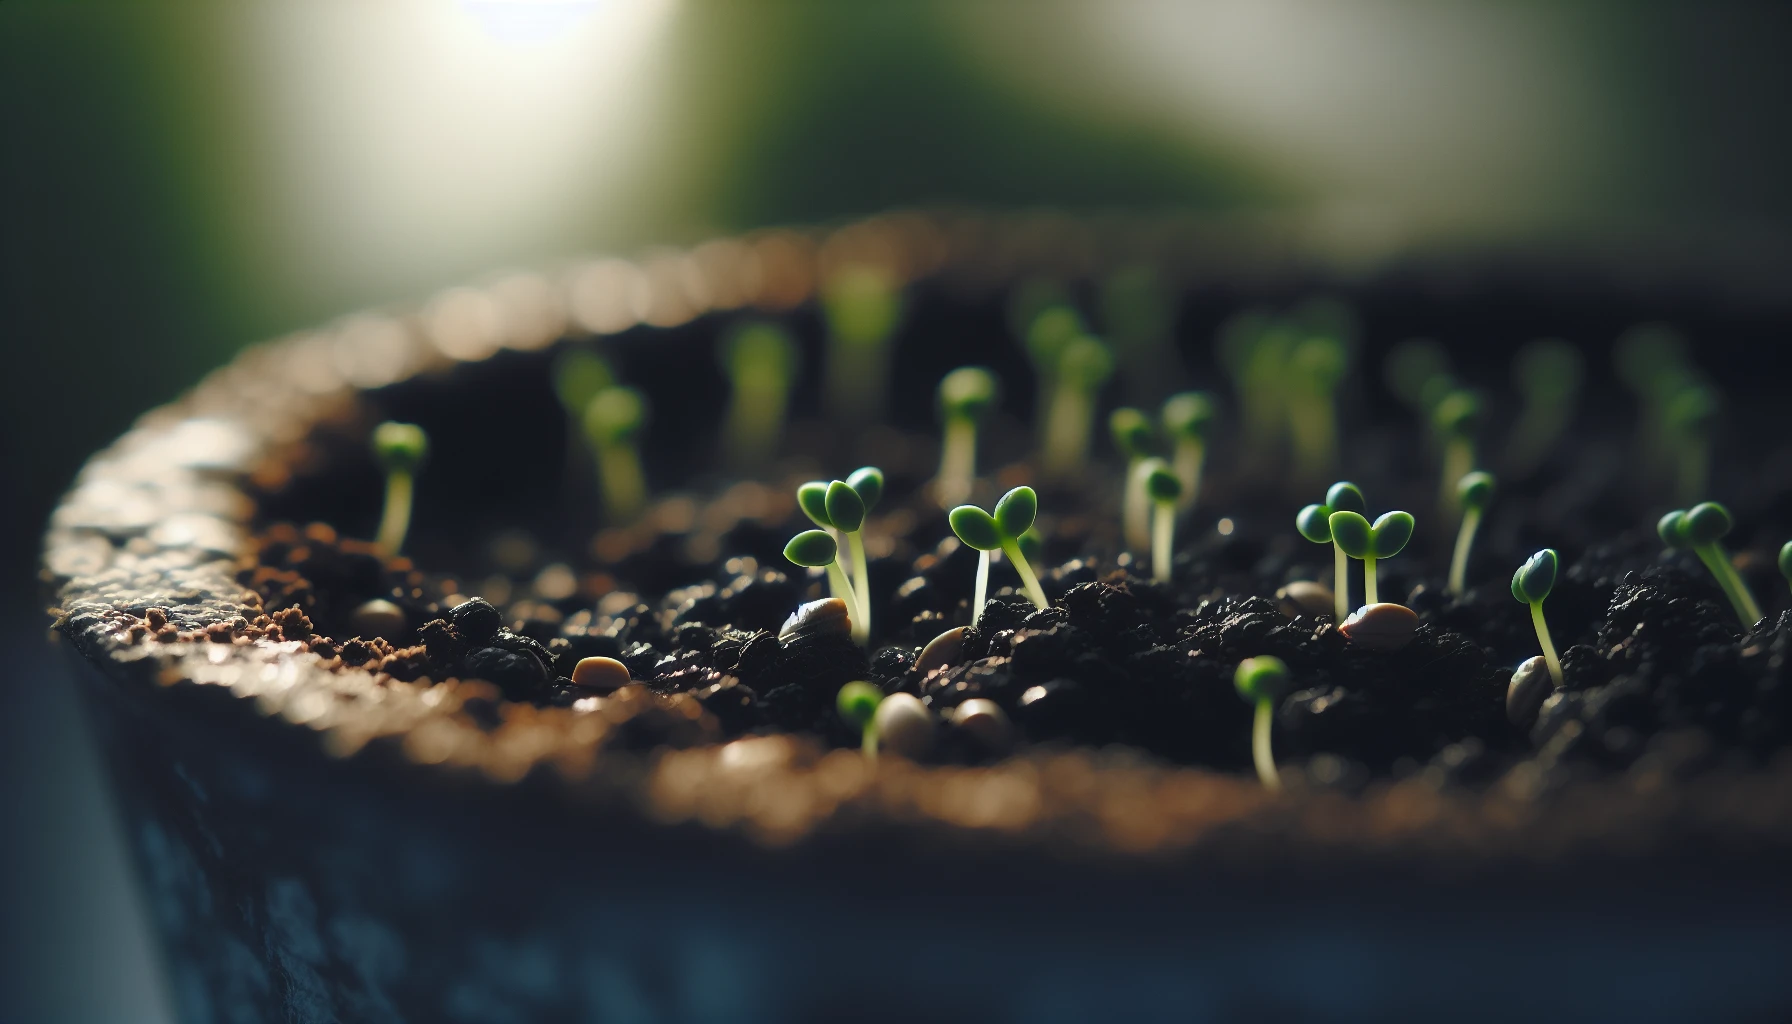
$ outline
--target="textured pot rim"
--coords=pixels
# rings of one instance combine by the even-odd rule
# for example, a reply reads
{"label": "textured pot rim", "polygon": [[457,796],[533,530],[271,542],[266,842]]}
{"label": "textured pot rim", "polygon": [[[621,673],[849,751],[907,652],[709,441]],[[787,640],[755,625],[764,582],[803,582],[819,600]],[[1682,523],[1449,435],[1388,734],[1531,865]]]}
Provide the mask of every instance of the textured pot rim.
{"label": "textured pot rim", "polygon": [[[1713,774],[1685,784],[1632,775],[1576,784],[1537,800],[1509,786],[1478,795],[1441,795],[1417,779],[1373,787],[1357,798],[1320,790],[1268,798],[1253,779],[1151,763],[1118,751],[1033,752],[985,768],[927,767],[888,757],[869,767],[855,751],[824,751],[802,739],[772,736],[640,756],[604,747],[616,710],[593,698],[570,710],[508,704],[501,725],[487,731],[459,706],[491,690],[477,681],[415,685],[332,668],[298,642],[134,639],[130,628],[156,607],[184,632],[261,615],[260,599],[235,581],[235,565],[250,541],[249,476],[325,421],[352,413],[362,392],[508,349],[541,350],[563,336],[675,327],[705,313],[747,308],[784,311],[806,303],[831,265],[879,261],[905,284],[931,277],[976,290],[1044,272],[1073,279],[1132,261],[1151,260],[1172,282],[1358,278],[1402,265],[1337,257],[1323,224],[1290,220],[1245,221],[1183,216],[895,213],[828,229],[776,229],[623,259],[588,259],[551,272],[516,272],[444,291],[414,307],[376,310],[247,349],[175,402],[152,411],[87,463],[49,521],[42,568],[59,631],[116,682],[148,692],[197,687],[228,691],[241,715],[277,719],[315,734],[320,755],[350,759],[371,746],[392,747],[409,763],[471,769],[477,785],[508,785],[544,768],[592,809],[594,796],[628,815],[739,832],[773,846],[867,825],[1086,854],[1178,856],[1253,835],[1285,846],[1297,839],[1304,853],[1439,855],[1459,866],[1558,862],[1572,854],[1654,856],[1728,839],[1752,848],[1792,846],[1792,758],[1759,772]],[[1578,261],[1641,290],[1675,276],[1666,263],[1594,256]],[[1747,301],[1784,302],[1777,276],[1723,277]],[[1448,259],[1433,263],[1446,280],[1469,264]]]}

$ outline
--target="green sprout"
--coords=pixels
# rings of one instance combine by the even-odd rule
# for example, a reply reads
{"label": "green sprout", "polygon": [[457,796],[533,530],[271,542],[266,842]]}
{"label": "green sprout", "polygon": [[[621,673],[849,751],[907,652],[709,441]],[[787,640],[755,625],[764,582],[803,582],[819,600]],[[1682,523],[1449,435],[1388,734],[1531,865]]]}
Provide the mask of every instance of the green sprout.
{"label": "green sprout", "polygon": [[1584,359],[1578,347],[1559,340],[1544,338],[1528,343],[1517,352],[1512,365],[1514,385],[1523,397],[1523,406],[1508,440],[1504,465],[1514,478],[1523,479],[1534,473],[1562,436],[1573,416],[1584,377]]}
{"label": "green sprout", "polygon": [[952,371],[942,379],[938,388],[937,403],[944,435],[937,487],[937,497],[942,507],[953,507],[970,499],[975,477],[978,426],[995,405],[999,392],[998,380],[988,368],[967,365]]}
{"label": "green sprout", "polygon": [[988,570],[991,552],[1000,549],[1019,573],[1025,592],[1036,608],[1043,610],[1049,606],[1031,565],[1022,551],[1020,541],[1031,529],[1037,513],[1037,496],[1032,488],[1023,486],[1012,489],[997,502],[993,516],[974,505],[959,506],[950,512],[948,518],[953,531],[963,543],[981,552],[973,606],[973,626],[979,620],[987,597]]}
{"label": "green sprout", "polygon": [[1727,597],[1745,629],[1751,628],[1763,617],[1759,606],[1732,563],[1721,542],[1734,526],[1731,515],[1722,504],[1707,501],[1684,511],[1678,510],[1667,513],[1658,521],[1658,534],[1670,548],[1691,549],[1707,567]]}
{"label": "green sprout", "polygon": [[1788,541],[1779,551],[1777,563],[1780,573],[1792,586],[1792,541]]}
{"label": "green sprout", "polygon": [[596,354],[581,348],[570,348],[556,356],[551,373],[554,390],[571,423],[578,424],[582,419],[584,411],[597,393],[616,384],[616,379],[608,363]]}
{"label": "green sprout", "polygon": [[831,275],[822,287],[821,304],[829,339],[825,391],[832,420],[856,425],[878,421],[883,415],[891,340],[904,313],[900,286],[888,270],[877,266],[860,264],[843,267]]}
{"label": "green sprout", "polygon": [[1339,480],[1328,489],[1325,503],[1305,506],[1296,516],[1297,531],[1308,541],[1318,544],[1331,544],[1334,551],[1334,593],[1336,622],[1342,623],[1349,615],[1348,556],[1333,534],[1330,522],[1331,514],[1345,510],[1360,515],[1366,512],[1367,506],[1361,491],[1354,483]]}
{"label": "green sprout", "polygon": [[1208,433],[1216,414],[1215,404],[1211,395],[1203,392],[1183,392],[1166,399],[1161,412],[1163,426],[1172,443],[1171,464],[1183,486],[1179,507],[1184,510],[1194,507],[1198,494],[1204,465]]}
{"label": "green sprout", "polygon": [[762,465],[774,456],[787,413],[789,394],[799,361],[796,344],[784,329],[768,322],[750,322],[727,335],[720,350],[722,366],[732,382],[732,397],[722,437],[729,462],[742,467]]}
{"label": "green sprout", "polygon": [[1130,550],[1143,551],[1150,542],[1150,527],[1144,476],[1140,472],[1141,465],[1154,453],[1156,438],[1150,418],[1137,408],[1123,407],[1114,410],[1109,419],[1110,434],[1116,449],[1128,459],[1123,485],[1122,518],[1124,541]]}
{"label": "green sprout", "polygon": [[862,750],[866,760],[876,760],[878,735],[875,726],[875,715],[884,695],[876,685],[866,681],[853,681],[845,684],[837,693],[836,708],[839,715],[848,726],[859,729],[862,737]]}
{"label": "green sprout", "polygon": [[1035,387],[1035,435],[1042,452],[1049,446],[1052,408],[1052,396],[1056,394],[1060,364],[1065,351],[1073,342],[1087,335],[1087,328],[1081,316],[1066,300],[1037,308],[1019,334],[1034,371]]}
{"label": "green sprout", "polygon": [[1473,392],[1459,388],[1447,392],[1431,409],[1431,422],[1435,434],[1442,444],[1443,456],[1439,504],[1440,510],[1448,518],[1456,511],[1458,498],[1456,483],[1474,469],[1476,460],[1475,439],[1481,416],[1481,402]]}
{"label": "green sprout", "polygon": [[852,636],[855,642],[864,645],[869,641],[869,627],[856,612],[857,604],[851,583],[847,580],[838,560],[838,546],[833,536],[824,530],[817,529],[800,532],[785,546],[784,555],[792,563],[806,568],[825,567],[833,596],[843,601],[851,612],[849,616]]}
{"label": "green sprout", "polygon": [[1287,405],[1290,432],[1294,445],[1296,478],[1309,481],[1322,479],[1336,464],[1339,433],[1336,411],[1335,394],[1348,366],[1346,345],[1340,337],[1328,334],[1314,334],[1296,343],[1289,355],[1290,393]]}
{"label": "green sprout", "polygon": [[1159,402],[1175,385],[1182,375],[1175,359],[1174,326],[1176,311],[1173,296],[1152,264],[1142,263],[1121,268],[1103,282],[1100,293],[1100,307],[1103,324],[1111,343],[1130,399],[1149,404]]}
{"label": "green sprout", "polygon": [[[1044,311],[1052,309],[1068,308],[1074,300],[1061,282],[1048,277],[1034,276],[1023,281],[1010,292],[1005,310],[1007,326],[1013,336],[1025,342],[1035,322]],[[1082,331],[1079,323],[1077,331]]]}
{"label": "green sprout", "polygon": [[1182,492],[1181,482],[1165,461],[1158,458],[1144,460],[1140,468],[1144,478],[1145,489],[1152,505],[1151,547],[1153,564],[1153,577],[1157,582],[1168,583],[1171,579],[1173,533],[1177,502]]}
{"label": "green sprout", "polygon": [[378,549],[389,557],[399,554],[407,534],[412,513],[415,477],[428,454],[428,440],[426,432],[419,425],[388,421],[377,425],[372,436],[372,447],[377,460],[386,473],[384,506],[375,542]]}
{"label": "green sprout", "polygon": [[1486,472],[1476,471],[1464,475],[1458,482],[1456,491],[1459,504],[1463,511],[1458,536],[1455,543],[1450,567],[1447,592],[1460,597],[1464,592],[1467,567],[1471,548],[1485,509],[1493,495],[1496,480]]}
{"label": "green sprout", "polygon": [[586,405],[582,422],[587,442],[595,456],[597,469],[609,519],[613,524],[634,520],[646,502],[647,490],[638,448],[638,439],[647,418],[647,402],[640,392],[628,387],[612,386],[599,391]]}
{"label": "green sprout", "polygon": [[1334,541],[1345,554],[1364,561],[1365,605],[1379,604],[1376,568],[1378,560],[1392,557],[1404,549],[1414,531],[1414,518],[1404,511],[1393,511],[1383,514],[1371,525],[1362,514],[1349,510],[1333,512],[1328,519],[1331,535]]}
{"label": "green sprout", "polygon": [[1511,591],[1517,601],[1529,605],[1534,627],[1554,685],[1560,687],[1563,681],[1562,668],[1543,613],[1543,602],[1552,590],[1557,576],[1559,558],[1555,549],[1544,549],[1535,553],[1521,565],[1512,578]]}
{"label": "green sprout", "polygon": [[1087,458],[1099,390],[1113,373],[1113,358],[1107,346],[1095,338],[1083,336],[1068,342],[1058,361],[1045,429],[1046,445],[1042,457],[1043,470],[1061,480],[1080,472]]}
{"label": "green sprout", "polygon": [[1279,658],[1265,655],[1245,659],[1239,665],[1234,674],[1235,687],[1240,697],[1255,708],[1252,736],[1253,761],[1263,786],[1273,792],[1280,791],[1281,785],[1271,747],[1271,734],[1276,704],[1288,686],[1290,674],[1286,664]]}
{"label": "green sprout", "polygon": [[884,483],[883,473],[875,467],[863,467],[850,475],[847,481],[832,481],[828,486],[824,501],[825,510],[830,524],[847,538],[852,564],[852,579],[856,588],[857,610],[865,630],[869,632],[871,615],[869,575],[862,530],[866,515],[882,496]]}

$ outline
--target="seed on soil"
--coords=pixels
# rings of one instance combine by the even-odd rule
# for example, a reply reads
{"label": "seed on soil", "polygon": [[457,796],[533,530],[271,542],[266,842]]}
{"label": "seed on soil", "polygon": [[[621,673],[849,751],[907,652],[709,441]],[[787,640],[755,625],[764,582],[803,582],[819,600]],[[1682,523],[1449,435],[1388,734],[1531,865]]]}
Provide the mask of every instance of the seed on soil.
{"label": "seed on soil", "polygon": [[1002,754],[1008,750],[1012,742],[1012,729],[1007,716],[994,701],[983,698],[973,698],[962,703],[955,708],[950,719],[952,726],[971,738],[981,749],[992,754]]}
{"label": "seed on soil", "polygon": [[1362,607],[1348,617],[1339,629],[1354,645],[1370,650],[1392,651],[1400,649],[1410,642],[1418,624],[1417,614],[1407,606],[1391,603],[1378,603]]}
{"label": "seed on soil", "polygon": [[967,627],[956,627],[940,633],[923,648],[914,665],[914,672],[923,678],[936,669],[959,662],[963,657]]}
{"label": "seed on soil", "polygon": [[574,685],[601,693],[612,692],[632,682],[629,670],[622,662],[608,657],[587,657],[580,660],[575,666],[571,676]]}
{"label": "seed on soil", "polygon": [[913,695],[899,692],[888,696],[878,705],[873,722],[877,734],[879,749],[913,759],[924,758],[933,746],[935,725],[932,712]]}
{"label": "seed on soil", "polygon": [[1335,596],[1333,590],[1313,581],[1296,581],[1281,588],[1275,593],[1278,605],[1283,614],[1290,618],[1301,616],[1315,617],[1334,613]]}
{"label": "seed on soil", "polygon": [[784,621],[779,633],[779,639],[786,642],[796,639],[817,637],[832,633],[847,635],[850,631],[850,618],[846,602],[840,598],[826,598],[803,604]]}
{"label": "seed on soil", "polygon": [[1528,728],[1535,719],[1542,703],[1554,687],[1546,660],[1541,654],[1525,660],[1512,675],[1506,697],[1506,709],[1509,720],[1519,728]]}
{"label": "seed on soil", "polygon": [[385,599],[374,599],[361,604],[352,615],[352,628],[354,636],[367,637],[379,637],[391,640],[401,638],[407,631],[406,615],[399,606]]}

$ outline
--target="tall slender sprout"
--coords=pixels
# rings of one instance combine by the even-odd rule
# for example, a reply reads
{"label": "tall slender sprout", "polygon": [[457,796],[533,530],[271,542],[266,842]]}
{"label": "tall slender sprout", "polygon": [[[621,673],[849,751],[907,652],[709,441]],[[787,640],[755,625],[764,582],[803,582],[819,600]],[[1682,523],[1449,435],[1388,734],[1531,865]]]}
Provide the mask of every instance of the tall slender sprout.
{"label": "tall slender sprout", "polygon": [[1294,443],[1296,476],[1301,480],[1317,481],[1330,474],[1336,463],[1339,438],[1335,393],[1347,369],[1347,349],[1342,338],[1327,334],[1315,334],[1304,338],[1293,346],[1289,359],[1290,375],[1288,409],[1290,434]]}
{"label": "tall slender sprout", "polygon": [[1542,610],[1543,602],[1552,590],[1557,576],[1559,558],[1555,549],[1543,549],[1532,555],[1514,574],[1511,587],[1514,598],[1530,607],[1534,628],[1548,666],[1553,683],[1559,688],[1563,681],[1562,668]]}
{"label": "tall slender sprout", "polygon": [[1145,487],[1152,506],[1151,548],[1154,580],[1166,584],[1171,580],[1173,557],[1173,538],[1177,500],[1181,494],[1181,482],[1163,459],[1153,458],[1144,461],[1141,470],[1145,478]]}
{"label": "tall slender sprout", "polygon": [[996,403],[999,391],[997,380],[989,369],[977,366],[965,366],[952,371],[941,380],[938,390],[937,405],[943,428],[943,441],[940,468],[936,483],[936,496],[941,506],[949,508],[969,500],[975,480],[977,440],[979,425]]}
{"label": "tall slender sprout", "polygon": [[413,507],[415,477],[428,454],[428,438],[423,428],[414,424],[387,421],[377,426],[372,436],[372,448],[379,463],[386,473],[384,506],[375,542],[376,547],[389,558],[398,554],[407,535]]}
{"label": "tall slender sprout", "polygon": [[602,390],[587,405],[582,421],[588,443],[594,455],[609,521],[617,524],[632,521],[645,505],[647,494],[645,478],[638,450],[638,441],[647,417],[647,402],[640,392],[628,387],[610,387]]}
{"label": "tall slender sprout", "polygon": [[850,481],[830,481],[824,499],[824,506],[830,524],[847,538],[852,566],[852,579],[856,589],[856,612],[868,631],[871,619],[870,584],[862,530],[867,513],[881,496],[883,485],[882,473],[873,467],[865,467],[851,475]]}
{"label": "tall slender sprout", "polygon": [[1488,473],[1478,471],[1463,475],[1457,486],[1458,503],[1462,510],[1462,517],[1453,552],[1448,579],[1447,592],[1459,597],[1464,593],[1467,567],[1472,546],[1485,508],[1492,498],[1495,486],[1495,479]]}
{"label": "tall slender sprout", "polygon": [[610,365],[601,357],[585,348],[569,347],[556,356],[551,369],[551,382],[564,415],[566,437],[562,489],[562,496],[573,519],[584,520],[591,498],[572,483],[591,471],[593,455],[585,434],[584,421],[585,411],[599,392],[618,383]]}
{"label": "tall slender sprout", "polygon": [[1376,566],[1379,560],[1391,557],[1402,551],[1413,534],[1414,522],[1412,515],[1402,511],[1394,511],[1383,514],[1371,525],[1364,516],[1352,511],[1336,511],[1328,519],[1333,539],[1346,554],[1364,561],[1365,605],[1379,604]]}
{"label": "tall slender sprout", "polygon": [[992,552],[1002,547],[1002,537],[994,518],[982,509],[972,505],[964,505],[953,509],[948,516],[950,527],[962,543],[980,552],[980,556],[974,582],[971,621],[973,628],[979,623],[987,601],[989,576]]}
{"label": "tall slender sprout", "polygon": [[1047,450],[1050,444],[1054,397],[1058,390],[1060,365],[1065,352],[1073,342],[1087,335],[1087,329],[1081,316],[1067,301],[1038,309],[1029,321],[1021,337],[1034,372],[1035,388],[1035,433],[1041,452]]}
{"label": "tall slender sprout", "polygon": [[1273,720],[1276,704],[1287,689],[1290,676],[1286,665],[1281,659],[1271,656],[1259,656],[1243,660],[1234,673],[1235,688],[1241,699],[1254,707],[1252,739],[1253,761],[1262,785],[1271,792],[1280,792],[1281,785],[1271,747]]}
{"label": "tall slender sprout", "polygon": [[838,547],[833,536],[823,530],[807,530],[796,535],[785,547],[784,556],[794,564],[805,567],[825,567],[833,596],[841,600],[847,606],[852,639],[862,647],[869,642],[869,624],[859,616],[857,595],[852,584],[845,576],[838,559]]}
{"label": "tall slender sprout", "polygon": [[901,319],[904,305],[896,279],[886,268],[867,264],[854,264],[837,269],[822,285],[821,303],[829,335],[825,394],[830,415],[834,422],[857,425],[876,422],[883,417],[891,342]]}
{"label": "tall slender sprout", "polygon": [[1447,519],[1452,518],[1457,506],[1456,483],[1475,468],[1476,459],[1475,436],[1480,422],[1481,406],[1479,398],[1472,391],[1457,389],[1447,393],[1432,409],[1432,426],[1442,443],[1443,453],[1439,492],[1439,511]]}
{"label": "tall slender sprout", "polygon": [[1115,447],[1128,460],[1123,485],[1122,510],[1123,537],[1127,548],[1135,552],[1144,551],[1150,542],[1150,511],[1142,466],[1153,454],[1156,438],[1149,416],[1135,408],[1124,407],[1114,410],[1109,419],[1110,434]]}
{"label": "tall slender sprout", "polygon": [[1344,549],[1332,532],[1330,518],[1335,512],[1346,511],[1361,515],[1366,512],[1366,502],[1360,489],[1354,483],[1339,480],[1329,488],[1324,503],[1306,506],[1297,514],[1296,523],[1298,532],[1308,541],[1318,544],[1331,543],[1334,553],[1334,593],[1336,622],[1343,623],[1350,611],[1349,592],[1348,557]]}
{"label": "tall slender sprout", "polygon": [[789,396],[799,358],[795,343],[783,328],[767,322],[750,322],[727,335],[720,350],[721,362],[732,383],[732,397],[722,437],[728,460],[737,467],[761,466],[774,456],[786,418]]}
{"label": "tall slender sprout", "polygon": [[1042,457],[1043,469],[1054,478],[1065,479],[1080,473],[1087,459],[1099,391],[1113,373],[1113,360],[1107,346],[1092,337],[1081,337],[1070,342],[1064,349],[1058,363],[1055,385],[1050,401],[1046,434],[1047,442]]}
{"label": "tall slender sprout", "polygon": [[1181,377],[1173,334],[1176,311],[1173,295],[1164,285],[1154,266],[1143,263],[1122,267],[1101,283],[1100,308],[1104,327],[1114,352],[1129,400],[1152,406],[1174,389]]}
{"label": "tall slender sprout", "polygon": [[1573,418],[1584,376],[1584,359],[1579,348],[1557,339],[1544,338],[1527,343],[1515,355],[1512,366],[1513,382],[1523,399],[1521,411],[1508,439],[1504,461],[1505,471],[1517,479],[1527,478],[1535,471],[1559,441]]}
{"label": "tall slender sprout", "polygon": [[1731,561],[1721,541],[1732,529],[1733,521],[1725,506],[1714,502],[1704,502],[1688,510],[1668,512],[1658,523],[1658,534],[1669,547],[1692,550],[1709,570],[1727,597],[1745,629],[1751,629],[1762,617],[1761,609]]}
{"label": "tall slender sprout", "polygon": [[1178,507],[1185,511],[1193,507],[1197,501],[1204,465],[1208,433],[1216,414],[1213,397],[1205,392],[1183,392],[1172,396],[1165,402],[1160,414],[1165,432],[1171,440],[1171,465],[1182,485],[1182,494]]}

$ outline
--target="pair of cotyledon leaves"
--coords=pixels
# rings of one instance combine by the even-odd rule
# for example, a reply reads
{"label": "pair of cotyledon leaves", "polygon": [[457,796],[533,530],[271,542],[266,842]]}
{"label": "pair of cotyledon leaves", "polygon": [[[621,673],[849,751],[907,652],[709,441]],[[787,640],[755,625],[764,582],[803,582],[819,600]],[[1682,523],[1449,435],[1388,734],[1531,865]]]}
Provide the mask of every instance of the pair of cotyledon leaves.
{"label": "pair of cotyledon leaves", "polygon": [[1363,514],[1366,503],[1361,491],[1354,484],[1340,481],[1328,489],[1326,504],[1305,506],[1297,516],[1297,528],[1304,538],[1315,543],[1336,543],[1345,554],[1359,559],[1391,557],[1403,550],[1413,534],[1414,520],[1408,512],[1394,511],[1383,514],[1371,525]]}
{"label": "pair of cotyledon leaves", "polygon": [[838,558],[838,541],[825,530],[829,527],[850,533],[860,529],[868,512],[881,498],[884,488],[884,474],[875,467],[863,467],[851,473],[846,481],[835,480],[830,482],[815,481],[803,484],[798,490],[798,502],[805,514],[822,529],[805,531],[793,538],[786,546],[785,557],[795,564],[810,567],[826,566]]}
{"label": "pair of cotyledon leaves", "polygon": [[1667,513],[1658,521],[1658,532],[1665,544],[1675,548],[1694,548],[1718,542],[1732,530],[1733,521],[1725,506],[1714,502],[1704,502],[1688,510],[1677,510]]}
{"label": "pair of cotyledon leaves", "polygon": [[1036,492],[1030,487],[1022,486],[1011,490],[997,502],[993,515],[974,505],[961,505],[949,512],[950,526],[961,541],[976,550],[991,551],[1001,548],[1006,543],[1017,544],[1036,519],[1038,503]]}

